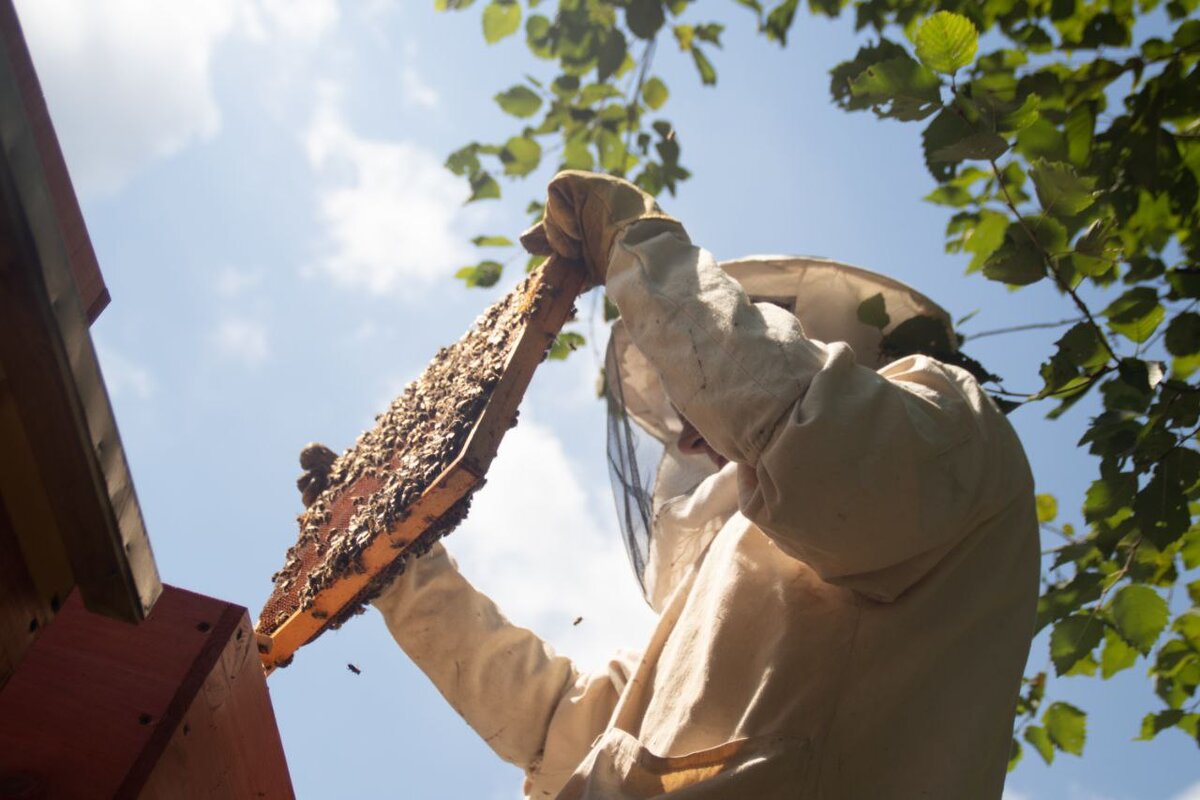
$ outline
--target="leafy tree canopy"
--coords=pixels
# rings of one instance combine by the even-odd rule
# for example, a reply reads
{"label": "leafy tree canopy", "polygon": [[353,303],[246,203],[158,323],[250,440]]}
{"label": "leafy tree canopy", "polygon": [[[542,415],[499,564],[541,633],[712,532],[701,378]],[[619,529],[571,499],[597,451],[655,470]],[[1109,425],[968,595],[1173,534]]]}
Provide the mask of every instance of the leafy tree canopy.
{"label": "leafy tree canopy", "polygon": [[[1173,727],[1200,742],[1200,581],[1186,579],[1200,564],[1200,456],[1196,446],[1200,423],[1200,58],[1199,0],[808,0],[807,13],[831,17],[853,14],[855,28],[871,32],[873,40],[831,71],[830,97],[841,109],[922,125],[922,157],[937,186],[925,199],[947,209],[946,250],[963,255],[967,271],[1012,288],[1049,281],[1062,297],[1073,322],[1043,360],[1041,389],[1028,396],[990,387],[1013,404],[1042,404],[1052,419],[1091,393],[1102,407],[1079,440],[1098,459],[1098,472],[1081,504],[1086,530],[1059,523],[1057,498],[1038,497],[1039,522],[1063,541],[1048,554],[1037,626],[1048,629],[1054,676],[1112,676],[1144,660],[1160,704],[1148,710],[1138,736],[1148,740]],[[551,9],[534,0],[491,0],[482,4],[482,32],[488,44],[522,34],[531,53],[552,65],[550,80],[524,75],[494,97],[515,126],[503,142],[470,142],[450,155],[446,166],[469,182],[472,202],[501,196],[501,181],[525,176],[549,158],[561,168],[597,170],[628,177],[650,193],[673,192],[691,175],[681,160],[681,137],[667,117],[669,85],[652,71],[656,47],[674,45],[689,54],[702,84],[715,86],[723,23],[693,19],[701,5],[683,0],[562,0]],[[1049,764],[1059,752],[1082,754],[1086,739],[1087,712],[1064,702],[1047,702],[1048,674],[1025,677],[1013,740],[1012,765],[1029,746]],[[751,13],[767,40],[784,47],[801,8],[798,1],[736,0],[727,13]],[[489,286],[501,278],[502,263],[490,258],[457,273],[470,286]],[[886,326],[888,310],[872,298],[860,310],[860,319]],[[1143,36],[1139,22],[1152,14],[1167,35]],[[561,358],[583,341],[571,332],[553,350]],[[434,0],[441,10],[465,10],[474,0]],[[512,247],[505,237],[479,236],[480,247]],[[1191,601],[1174,614],[1168,598],[1185,596]],[[1108,298],[1103,309],[1086,303],[1083,295]],[[543,210],[536,200],[527,209],[533,218]]]}

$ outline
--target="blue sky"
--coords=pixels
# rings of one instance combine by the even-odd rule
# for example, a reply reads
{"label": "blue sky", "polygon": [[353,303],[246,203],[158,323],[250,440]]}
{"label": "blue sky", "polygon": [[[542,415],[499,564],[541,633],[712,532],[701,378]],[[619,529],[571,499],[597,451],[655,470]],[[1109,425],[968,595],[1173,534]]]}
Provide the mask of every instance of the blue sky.
{"label": "blue sky", "polygon": [[[20,0],[17,4],[113,301],[93,330],[164,581],[259,609],[295,532],[297,452],[310,439],[344,449],[441,345],[456,339],[485,305],[518,278],[515,267],[495,290],[465,292],[450,275],[479,257],[468,238],[479,233],[515,234],[524,225],[523,208],[550,176],[545,169],[506,189],[505,200],[464,207],[465,186],[440,166],[448,152],[475,138],[502,140],[515,130],[490,99],[525,73],[547,74],[516,39],[485,47],[477,11],[437,15],[429,2],[302,0]],[[840,112],[828,100],[827,70],[858,46],[849,23],[800,18],[787,51],[756,39],[750,17],[730,4],[704,6],[730,21],[716,90],[700,88],[689,61],[664,42],[654,67],[672,91],[663,113],[675,123],[693,179],[663,204],[721,259],[762,252],[824,255],[886,272],[923,289],[957,316],[979,309],[967,332],[1073,316],[1069,306],[1042,284],[1016,293],[963,274],[964,260],[943,254],[944,211],[918,200],[933,187],[919,156],[918,128]],[[594,399],[596,357],[590,348],[541,370],[467,523],[448,540],[464,571],[509,614],[588,667],[599,667],[614,648],[640,646],[652,623],[622,553],[604,469],[602,407]],[[269,687],[299,797],[517,798],[521,775],[495,758],[409,663],[373,611],[300,652],[293,666],[272,676]],[[1008,782],[1007,800],[1198,800],[1200,766],[1195,745],[1173,731],[1148,744],[1132,742],[1141,716],[1155,704],[1140,666],[1107,683],[1079,678],[1051,682],[1051,693],[1091,712],[1086,757],[1061,756],[1051,769],[1030,753]],[[1034,408],[1014,414],[1043,492],[1057,493],[1069,521],[1095,468],[1075,446],[1089,410],[1085,405],[1052,425]],[[970,351],[1019,390],[1037,388],[1036,365],[1057,334],[1037,332],[980,340]],[[1049,666],[1045,641],[1037,641],[1030,664]]]}

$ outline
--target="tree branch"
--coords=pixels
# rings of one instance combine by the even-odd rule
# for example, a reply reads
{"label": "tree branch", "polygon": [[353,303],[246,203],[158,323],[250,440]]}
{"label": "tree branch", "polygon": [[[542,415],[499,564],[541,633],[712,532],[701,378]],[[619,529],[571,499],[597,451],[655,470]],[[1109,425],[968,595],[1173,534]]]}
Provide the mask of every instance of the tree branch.
{"label": "tree branch", "polygon": [[1093,314],[1074,289],[1065,282],[1055,269],[1051,256],[1042,246],[1017,208],[1011,197],[1000,170],[994,158],[990,158],[989,162],[998,185],[1003,195],[1005,203],[1031,241],[1041,253],[1046,270],[1061,292],[1068,295],[1089,324],[1093,327],[1100,342],[1109,355],[1112,361],[1116,362],[1120,360],[1110,344],[1104,331],[1095,320]]}

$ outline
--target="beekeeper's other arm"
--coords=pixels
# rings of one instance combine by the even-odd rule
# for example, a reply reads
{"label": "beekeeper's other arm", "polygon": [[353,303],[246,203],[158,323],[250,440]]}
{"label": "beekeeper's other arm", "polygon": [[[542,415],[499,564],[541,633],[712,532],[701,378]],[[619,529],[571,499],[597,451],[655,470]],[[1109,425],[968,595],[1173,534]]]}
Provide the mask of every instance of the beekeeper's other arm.
{"label": "beekeeper's other arm", "polygon": [[440,543],[424,556],[409,562],[405,571],[374,603],[400,647],[427,674],[447,700],[501,758],[527,771],[526,793],[531,797],[554,796],[587,753],[594,738],[604,731],[619,694],[635,665],[633,657],[617,657],[605,671],[591,675],[582,674],[568,658],[558,655],[536,635],[507,621],[492,601],[471,586]]}
{"label": "beekeeper's other arm", "polygon": [[878,600],[892,600],[918,579],[977,522],[1010,498],[1012,492],[980,489],[990,466],[1000,473],[1019,452],[1006,449],[1007,437],[988,435],[1001,417],[972,379],[923,355],[905,358],[878,372],[859,365],[848,345],[808,340],[794,314],[768,303],[752,303],[738,284],[644,193],[621,179],[569,171],[551,181],[544,223],[525,235],[527,246],[579,259],[588,267],[592,282],[605,284],[636,344],[655,366],[673,403],[719,453],[739,464],[740,508],[784,551],[808,563],[827,581],[846,585]]}
{"label": "beekeeper's other arm", "polygon": [[[636,655],[619,653],[602,673],[582,675],[568,659],[557,655],[536,635],[507,621],[492,602],[464,578],[442,544],[437,542],[425,556],[410,560],[404,572],[374,601],[399,645],[430,678],[448,701],[501,757],[527,771],[526,794],[532,797],[553,796],[586,754],[593,740],[604,730],[619,695],[635,666]],[[312,443],[303,449],[299,459],[304,472],[296,483],[308,507],[325,486],[335,454],[322,444]]]}

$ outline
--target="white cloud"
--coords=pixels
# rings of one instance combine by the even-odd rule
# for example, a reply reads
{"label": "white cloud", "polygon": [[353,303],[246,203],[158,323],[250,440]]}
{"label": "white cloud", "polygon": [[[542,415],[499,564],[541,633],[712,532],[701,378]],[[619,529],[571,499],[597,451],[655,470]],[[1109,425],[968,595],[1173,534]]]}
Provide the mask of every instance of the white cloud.
{"label": "white cloud", "polygon": [[414,40],[409,39],[404,42],[403,49],[404,62],[400,75],[403,102],[408,106],[429,110],[437,106],[439,102],[439,96],[436,90],[427,83],[415,66],[418,59],[418,46]]}
{"label": "white cloud", "polygon": [[423,78],[412,65],[408,64],[401,69],[401,83],[402,95],[406,103],[420,108],[431,109],[437,106],[439,101],[439,94]]}
{"label": "white cloud", "polygon": [[1200,780],[1185,789],[1174,797],[1173,800],[1200,800]]}
{"label": "white cloud", "polygon": [[157,388],[157,383],[149,371],[121,353],[103,345],[97,344],[97,354],[100,361],[106,386],[111,394],[116,397],[129,393],[140,399],[146,399],[152,396]]}
{"label": "white cloud", "polygon": [[211,138],[220,128],[220,114],[211,85],[210,66],[215,46],[235,25],[235,7],[232,0],[180,0],[168,4],[155,0],[109,0],[101,4],[89,0],[18,0],[20,16],[73,178],[82,192],[114,192],[145,162],[177,153],[191,143]]}
{"label": "white cloud", "polygon": [[287,38],[312,43],[334,27],[340,17],[337,0],[258,0],[248,10],[247,17],[252,27],[255,38],[268,37],[274,32]]}
{"label": "white cloud", "polygon": [[533,629],[559,651],[575,659],[586,669],[600,669],[618,648],[639,648],[647,642],[654,620],[632,575],[615,521],[599,518],[590,499],[609,487],[585,487],[559,440],[550,429],[524,416],[520,425],[506,436],[486,484],[476,497],[470,517],[446,542],[467,577],[491,598],[514,623]]}
{"label": "white cloud", "polygon": [[262,274],[245,270],[230,266],[225,266],[218,272],[214,283],[214,287],[217,293],[224,297],[235,297],[260,284],[262,280]]}
{"label": "white cloud", "polygon": [[227,357],[241,362],[247,366],[255,366],[265,361],[270,351],[267,333],[264,325],[254,320],[231,317],[222,321],[213,333],[212,341],[218,352]]}
{"label": "white cloud", "polygon": [[335,87],[323,86],[314,116],[304,136],[303,143],[311,166],[318,172],[320,185],[319,214],[327,233],[326,248],[316,266],[339,284],[382,295],[430,283],[473,257],[459,228],[468,191],[463,182],[450,174],[442,165],[442,157],[410,142],[369,139],[352,132],[339,108]]}
{"label": "white cloud", "polygon": [[315,45],[339,20],[337,0],[110,0],[17,0],[20,18],[75,186],[84,195],[117,192],[135,173],[154,160],[171,157],[191,145],[213,138],[221,129],[221,112],[214,90],[211,67],[218,47],[236,33],[262,46],[283,44],[291,55]]}

